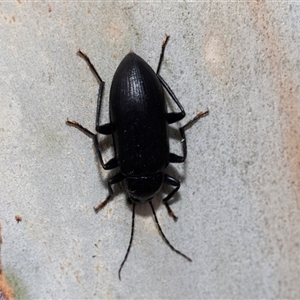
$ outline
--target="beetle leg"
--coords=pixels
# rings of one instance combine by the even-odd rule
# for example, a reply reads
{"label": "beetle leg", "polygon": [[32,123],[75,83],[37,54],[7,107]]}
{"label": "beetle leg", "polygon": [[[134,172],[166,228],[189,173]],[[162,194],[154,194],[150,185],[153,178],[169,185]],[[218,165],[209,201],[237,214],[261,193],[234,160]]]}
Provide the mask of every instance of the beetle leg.
{"label": "beetle leg", "polygon": [[164,183],[169,184],[167,185],[175,186],[175,190],[174,188],[163,200],[163,203],[165,206],[168,212],[169,216],[173,218],[176,222],[178,218],[174,213],[167,202],[169,201],[178,190],[180,187],[180,181],[171,176],[167,174],[165,174],[164,179]]}
{"label": "beetle leg", "polygon": [[199,111],[195,117],[189,121],[183,126],[179,129],[183,129],[184,131],[188,129],[191,126],[199,119],[202,117],[207,116],[209,114],[209,110],[204,111],[206,112]]}
{"label": "beetle leg", "polygon": [[99,142],[96,133],[93,137],[94,146],[96,150],[99,160],[103,168],[106,170],[114,169],[114,168],[118,167],[118,162],[116,157],[111,158],[107,163],[104,163],[102,155],[100,148]]}
{"label": "beetle leg", "polygon": [[[73,120],[71,121],[67,120],[66,123],[66,124],[74,127],[78,129],[93,139],[94,145],[95,148],[100,162],[102,166],[105,170],[109,170],[118,167],[118,162],[116,158],[117,157],[115,157],[111,159],[106,163],[104,163],[100,149],[100,146],[98,141],[97,134],[95,134],[90,131],[84,127],[80,124]],[[106,125],[108,125],[110,124],[106,124],[102,126],[101,127],[101,128],[105,128]]]}
{"label": "beetle leg", "polygon": [[176,154],[172,153],[168,154],[170,155],[169,158],[170,163],[180,163],[184,162],[187,156],[187,148],[185,132],[185,128],[184,126],[178,129],[180,133],[182,146],[183,152],[183,156],[180,156]]}
{"label": "beetle leg", "polygon": [[118,173],[109,179],[108,180],[108,186],[109,194],[105,200],[97,205],[98,206],[94,207],[95,212],[98,213],[109,201],[113,194],[113,190],[111,186],[114,184],[118,183],[124,179],[125,178],[123,174],[122,173]]}
{"label": "beetle leg", "polygon": [[83,52],[79,49],[77,53],[77,55],[84,59],[88,65],[92,73],[93,73],[97,80],[100,85],[103,85],[103,89],[104,87],[104,82],[101,78],[93,65],[90,60],[86,53]]}
{"label": "beetle leg", "polygon": [[66,124],[70,126],[72,126],[83,132],[83,133],[92,138],[95,134],[90,131],[74,120],[71,120],[67,119]]}
{"label": "beetle leg", "polygon": [[101,78],[93,64],[91,62],[89,58],[85,53],[80,50],[78,50],[77,54],[85,60],[91,71],[97,80],[99,84],[99,88],[97,100],[97,105],[96,116],[95,127],[97,132],[104,134],[112,134],[110,124],[106,124],[101,126],[99,123],[101,107],[101,103],[104,89],[105,83]]}
{"label": "beetle leg", "polygon": [[157,69],[156,74],[159,80],[164,87],[167,91],[171,97],[177,105],[179,107],[180,111],[179,113],[168,113],[167,116],[167,120],[168,124],[171,124],[180,120],[184,118],[185,117],[185,113],[184,109],[177,98],[174,93],[169,86],[165,81],[159,74],[160,68],[163,60],[165,49],[165,48],[170,37],[169,35],[166,35],[166,39],[163,42],[160,57]]}
{"label": "beetle leg", "polygon": [[112,130],[111,125],[112,124],[108,123],[103,125],[98,126],[98,124],[96,127],[96,131],[101,134],[106,135],[110,135],[112,134]]}
{"label": "beetle leg", "polygon": [[185,112],[183,107],[177,98],[174,93],[169,86],[162,77],[158,74],[157,75],[157,76],[159,80],[170,96],[176,104],[180,110],[180,112],[176,112],[168,113],[167,116],[167,120],[168,124],[171,124],[180,120],[184,118],[185,116]]}
{"label": "beetle leg", "polygon": [[95,128],[97,132],[108,135],[111,134],[112,134],[112,129],[110,123],[104,125],[100,125],[100,120],[101,104],[103,95],[104,85],[105,84],[102,80],[99,84],[99,88],[97,100],[96,121],[95,119]]}
{"label": "beetle leg", "polygon": [[165,48],[170,37],[169,35],[166,35],[166,37],[162,44],[161,52],[159,61],[157,69],[156,74],[159,74],[160,69],[162,61],[163,61],[164,53],[165,52]]}
{"label": "beetle leg", "polygon": [[191,126],[200,118],[205,116],[209,114],[209,112],[208,110],[204,112],[200,111],[194,118],[189,121],[183,126],[179,128],[180,136],[181,136],[181,140],[183,151],[183,156],[180,156],[173,153],[170,153],[169,161],[172,163],[181,163],[185,161],[187,154],[187,146],[186,141],[185,130],[186,130]]}

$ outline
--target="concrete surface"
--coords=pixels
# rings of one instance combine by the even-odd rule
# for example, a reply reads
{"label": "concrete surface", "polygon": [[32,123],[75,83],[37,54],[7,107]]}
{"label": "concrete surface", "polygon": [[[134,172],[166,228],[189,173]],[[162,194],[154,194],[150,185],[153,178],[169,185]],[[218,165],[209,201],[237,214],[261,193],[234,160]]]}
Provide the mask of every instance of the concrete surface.
{"label": "concrete surface", "polygon": [[[171,299],[214,298],[300,298],[300,197],[300,98],[299,94],[300,70],[300,6],[295,2],[181,2],[171,3],[167,2],[23,1],[0,2],[0,46],[1,52],[0,75],[0,127],[1,199],[0,219],[3,234],[2,261],[6,275],[18,299],[132,299],[167,298]],[[164,33],[171,35],[161,72],[180,100],[190,118],[199,110],[210,109],[210,115],[202,119],[188,131],[188,159],[184,165],[173,165],[168,171],[181,180],[182,186],[171,206],[180,219],[175,224],[157,198],[156,211],[164,232],[175,247],[193,258],[192,264],[173,253],[161,239],[148,206],[139,209],[136,218],[136,229],[132,249],[122,274],[122,281],[118,281],[117,272],[126,251],[130,236],[131,209],[120,189],[113,201],[96,216],[92,208],[107,196],[106,180],[111,174],[98,166],[91,140],[75,129],[64,125],[67,118],[75,119],[93,131],[98,85],[84,61],[75,54],[79,47],[86,52],[107,84],[103,112],[103,122],[108,120],[107,108],[110,83],[115,70],[122,58],[132,49],[156,69]],[[180,151],[177,140],[172,140],[172,149]],[[22,216],[22,221],[17,223],[15,215]]]}

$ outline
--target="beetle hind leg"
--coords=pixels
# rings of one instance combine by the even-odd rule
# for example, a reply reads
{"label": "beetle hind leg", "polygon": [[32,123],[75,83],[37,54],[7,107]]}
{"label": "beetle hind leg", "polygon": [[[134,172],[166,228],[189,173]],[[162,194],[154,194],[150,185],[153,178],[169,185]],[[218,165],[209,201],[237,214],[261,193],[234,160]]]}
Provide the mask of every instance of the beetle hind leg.
{"label": "beetle hind leg", "polygon": [[94,206],[94,211],[97,213],[106,206],[106,205],[110,200],[113,195],[113,192],[112,185],[118,183],[124,179],[124,175],[122,173],[118,173],[109,179],[108,180],[108,186],[109,194],[104,201],[100,202],[95,208]]}
{"label": "beetle hind leg", "polygon": [[179,180],[178,180],[173,177],[169,175],[165,174],[164,181],[167,184],[175,187],[163,200],[163,204],[164,204],[168,212],[168,215],[173,218],[174,221],[177,221],[178,218],[174,213],[170,207],[168,203],[168,202],[179,189],[180,188],[180,184]]}
{"label": "beetle hind leg", "polygon": [[164,204],[168,212],[168,214],[171,218],[172,217],[175,222],[179,219],[178,218],[174,213],[167,202],[164,202]]}

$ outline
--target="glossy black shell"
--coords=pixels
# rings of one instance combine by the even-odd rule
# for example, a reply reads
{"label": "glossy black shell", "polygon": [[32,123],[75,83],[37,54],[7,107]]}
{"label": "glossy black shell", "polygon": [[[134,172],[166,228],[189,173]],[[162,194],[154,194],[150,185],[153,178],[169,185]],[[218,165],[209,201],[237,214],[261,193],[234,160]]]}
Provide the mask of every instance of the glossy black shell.
{"label": "glossy black shell", "polygon": [[145,176],[158,173],[166,168],[169,162],[169,143],[166,117],[167,113],[166,103],[163,88],[157,76],[151,67],[140,57],[134,53],[129,53],[122,61],[115,72],[110,91],[110,117],[116,157],[119,163],[121,173],[127,176]]}

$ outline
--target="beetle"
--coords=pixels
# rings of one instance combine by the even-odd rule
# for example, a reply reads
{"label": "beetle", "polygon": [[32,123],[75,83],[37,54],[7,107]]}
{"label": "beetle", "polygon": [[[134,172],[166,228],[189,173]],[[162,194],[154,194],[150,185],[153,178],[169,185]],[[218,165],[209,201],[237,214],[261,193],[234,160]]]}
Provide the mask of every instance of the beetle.
{"label": "beetle", "polygon": [[[178,155],[170,152],[169,145],[168,125],[179,121],[185,117],[184,109],[171,89],[159,73],[163,58],[166,45],[169,39],[168,34],[162,45],[158,66],[156,72],[139,56],[132,51],[126,55],[119,65],[114,75],[110,90],[109,111],[110,123],[100,125],[100,115],[102,98],[105,84],[86,54],[80,50],[76,53],[84,59],[99,83],[95,127],[96,135],[75,121],[66,120],[67,125],[74,126],[93,139],[95,149],[102,167],[106,170],[119,168],[119,172],[108,179],[108,195],[105,200],[94,207],[96,213],[106,205],[113,195],[112,185],[123,181],[128,200],[132,205],[132,218],[131,235],[126,254],[120,266],[118,274],[121,281],[121,271],[129,253],[132,242],[134,229],[135,209],[135,204],[149,203],[157,225],[163,239],[171,249],[189,261],[193,260],[173,247],[165,236],[160,226],[151,199],[158,194],[164,184],[175,187],[162,201],[170,215],[176,222],[177,218],[167,203],[180,188],[180,181],[165,172],[169,163],[183,163],[187,155],[187,150],[185,130],[201,117],[207,115],[210,111],[200,112],[191,120],[179,129],[183,151],[183,155]],[[104,162],[97,134],[112,135],[115,156],[106,162]],[[179,112],[168,112],[166,103],[165,90],[178,107]]]}

